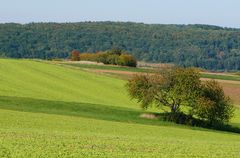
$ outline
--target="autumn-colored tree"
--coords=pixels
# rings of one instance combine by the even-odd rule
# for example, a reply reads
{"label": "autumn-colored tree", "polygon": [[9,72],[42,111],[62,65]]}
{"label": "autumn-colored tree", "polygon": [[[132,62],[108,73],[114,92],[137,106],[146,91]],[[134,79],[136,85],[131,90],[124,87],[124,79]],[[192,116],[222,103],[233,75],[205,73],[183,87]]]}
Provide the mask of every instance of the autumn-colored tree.
{"label": "autumn-colored tree", "polygon": [[71,53],[71,60],[74,61],[79,61],[80,59],[80,52],[77,50],[73,50]]}

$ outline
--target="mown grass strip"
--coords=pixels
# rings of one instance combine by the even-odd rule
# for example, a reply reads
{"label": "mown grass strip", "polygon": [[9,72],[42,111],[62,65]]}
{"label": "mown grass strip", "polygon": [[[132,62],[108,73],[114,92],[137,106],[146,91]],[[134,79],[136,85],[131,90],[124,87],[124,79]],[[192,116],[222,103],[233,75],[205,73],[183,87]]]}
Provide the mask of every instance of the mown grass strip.
{"label": "mown grass strip", "polygon": [[68,65],[76,67],[85,68],[92,69],[107,70],[125,71],[134,72],[154,72],[154,70],[141,68],[127,67],[118,66],[102,65],[97,65],[83,64],[69,63],[65,63],[63,64]]}
{"label": "mown grass strip", "polygon": [[203,74],[205,73],[201,74],[201,77],[204,78],[216,79],[223,80],[229,80],[236,81],[240,81],[240,77],[236,76],[221,75],[211,74]]}

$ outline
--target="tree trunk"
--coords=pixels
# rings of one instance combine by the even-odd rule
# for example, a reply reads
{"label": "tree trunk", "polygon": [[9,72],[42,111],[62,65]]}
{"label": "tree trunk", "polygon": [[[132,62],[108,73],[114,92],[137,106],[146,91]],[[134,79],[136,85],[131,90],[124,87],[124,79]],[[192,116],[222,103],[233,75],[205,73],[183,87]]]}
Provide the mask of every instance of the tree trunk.
{"label": "tree trunk", "polygon": [[172,113],[176,113],[177,111],[177,107],[174,103],[171,107],[171,111]]}

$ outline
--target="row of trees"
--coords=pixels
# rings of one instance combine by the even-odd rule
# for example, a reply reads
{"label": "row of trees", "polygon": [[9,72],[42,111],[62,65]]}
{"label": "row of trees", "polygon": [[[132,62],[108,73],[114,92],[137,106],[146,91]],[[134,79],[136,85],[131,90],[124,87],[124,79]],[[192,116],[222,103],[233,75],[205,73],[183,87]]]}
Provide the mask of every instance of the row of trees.
{"label": "row of trees", "polygon": [[232,29],[203,25],[150,25],[138,23],[90,22],[84,22],[82,23],[32,23],[24,25],[20,24],[0,24],[0,56],[19,58],[40,58],[44,59],[61,58],[67,58],[72,50],[76,49],[82,52],[90,52],[105,51],[115,47],[119,48],[128,52],[133,55],[139,60],[150,62],[174,63],[185,67],[192,66],[200,67],[211,70],[240,70],[240,29]]}
{"label": "row of trees", "polygon": [[187,123],[193,124],[193,118],[199,120],[206,122],[211,126],[217,123],[220,124],[230,121],[228,120],[233,116],[234,108],[229,98],[230,97],[225,96],[224,92],[222,88],[217,82],[213,80],[201,82],[199,73],[197,70],[190,68],[186,69],[182,68],[175,68],[166,70],[156,75],[138,75],[129,80],[127,85],[128,91],[132,98],[137,99],[141,104],[143,108],[148,108],[154,105],[160,108],[164,107],[168,107],[171,112],[167,115],[169,120],[173,121],[186,123],[186,117],[187,118],[191,118]]}
{"label": "row of trees", "polygon": [[100,62],[105,64],[118,65],[124,66],[135,67],[137,66],[137,60],[131,55],[123,52],[122,50],[118,49],[112,49],[112,50],[104,52],[92,53],[80,53],[79,51],[75,50],[72,51],[71,55],[71,59],[74,61],[81,61],[79,60],[86,61],[93,61]]}

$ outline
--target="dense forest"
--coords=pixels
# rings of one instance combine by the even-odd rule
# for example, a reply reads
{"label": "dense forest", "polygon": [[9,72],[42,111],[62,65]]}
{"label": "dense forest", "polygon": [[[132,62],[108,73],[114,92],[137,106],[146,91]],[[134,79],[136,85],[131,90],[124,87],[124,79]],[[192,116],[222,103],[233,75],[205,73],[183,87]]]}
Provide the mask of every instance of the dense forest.
{"label": "dense forest", "polygon": [[71,51],[75,49],[81,52],[95,52],[108,50],[114,48],[119,48],[133,55],[139,60],[150,62],[175,63],[175,64],[188,67],[191,66],[200,67],[211,70],[240,70],[240,29],[220,28],[222,27],[203,25],[164,25],[152,24],[112,22],[83,22],[79,23],[42,23],[18,24],[13,23],[5,24],[0,24],[0,56],[4,57],[21,58],[39,58],[44,59],[61,58],[65,58],[69,57]]}

